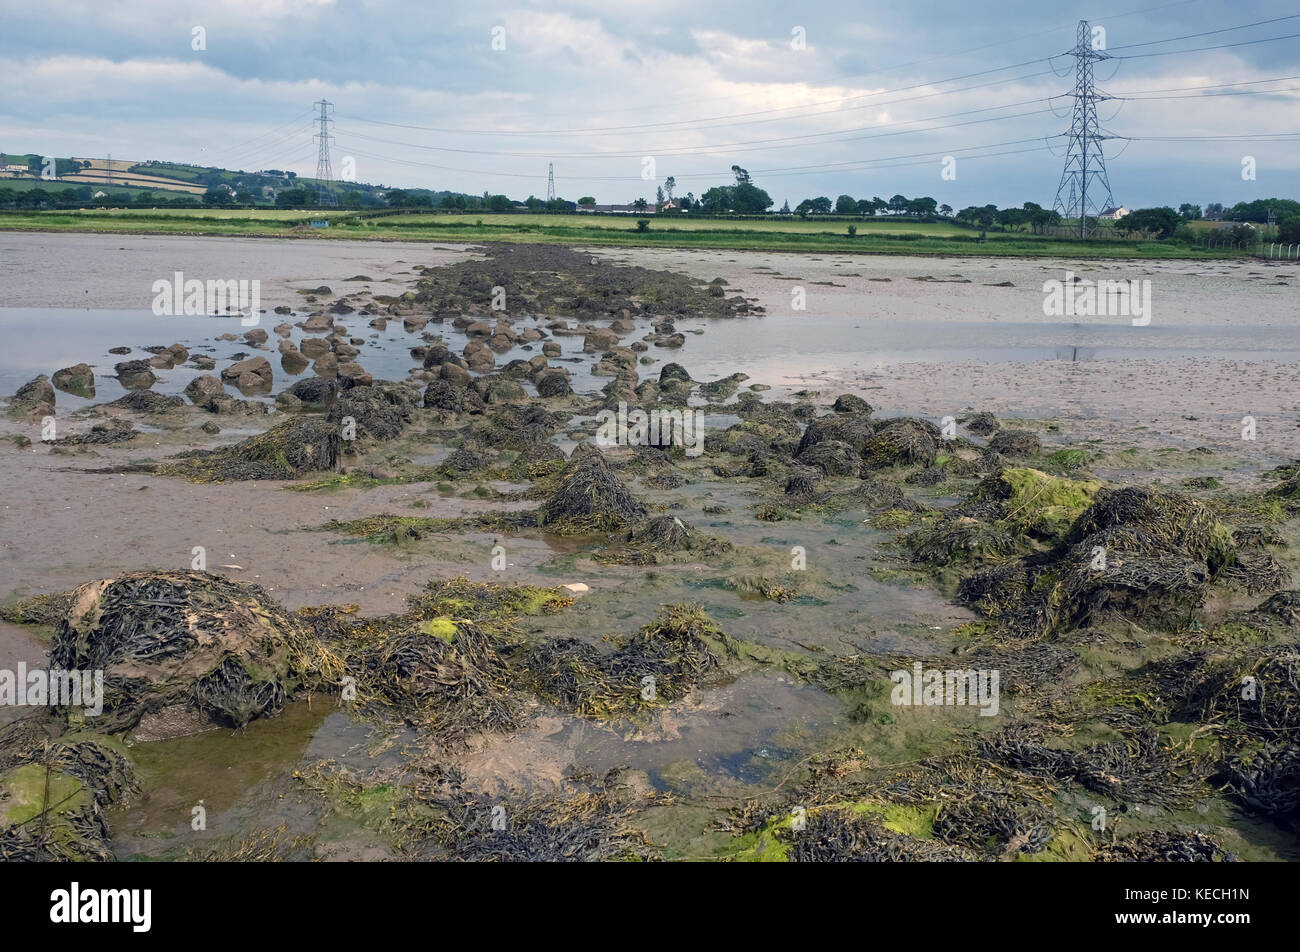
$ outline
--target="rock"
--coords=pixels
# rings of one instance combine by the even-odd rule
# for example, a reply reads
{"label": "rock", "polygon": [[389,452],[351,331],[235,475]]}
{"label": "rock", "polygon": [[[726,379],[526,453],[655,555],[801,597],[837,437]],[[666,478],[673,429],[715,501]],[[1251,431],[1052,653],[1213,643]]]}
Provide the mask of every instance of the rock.
{"label": "rock", "polygon": [[153,356],[148,361],[149,366],[156,369],[173,369],[176,362],[173,356],[169,351]]}
{"label": "rock", "polygon": [[521,386],[499,375],[482,376],[475,380],[471,386],[483,399],[486,404],[493,405],[503,403],[518,402],[527,399],[526,393]]}
{"label": "rock", "polygon": [[221,431],[221,427],[213,421],[206,421],[199,427],[202,431],[211,435],[219,434]]}
{"label": "rock", "polygon": [[339,385],[336,379],[314,376],[296,382],[288,391],[304,403],[322,407],[332,404],[339,392]]}
{"label": "rock", "polygon": [[[274,308],[274,313],[278,315],[287,315],[292,313],[292,307],[282,305]],[[279,333],[278,328],[277,329],[277,333]]]}
{"label": "rock", "polygon": [[117,363],[115,369],[119,383],[127,389],[140,390],[151,388],[157,379],[147,362],[140,360],[131,360]]}
{"label": "rock", "polygon": [[54,388],[80,397],[93,398],[96,392],[92,368],[86,363],[79,364],[56,371],[52,377],[51,382]]}
{"label": "rock", "polygon": [[455,386],[467,387],[473,378],[468,370],[455,363],[447,362],[441,365],[439,372],[440,379],[448,381]]}
{"label": "rock", "polygon": [[52,415],[55,409],[55,391],[47,376],[40,375],[20,387],[10,401],[9,412],[14,415],[25,415],[33,417]]}
{"label": "rock", "polygon": [[486,322],[480,321],[473,321],[464,328],[466,335],[472,337],[488,337],[492,335],[493,329],[491,325]]}
{"label": "rock", "polygon": [[175,342],[166,349],[173,355],[174,359],[177,364],[184,363],[189,357],[189,349],[183,345]]}
{"label": "rock", "polygon": [[620,319],[611,323],[610,330],[619,336],[623,336],[635,332],[636,328],[635,322],[629,319]]}
{"label": "rock", "polygon": [[242,390],[270,389],[273,383],[273,370],[267,358],[259,356],[237,362],[224,369],[221,373],[221,377],[225,380],[236,380]]}
{"label": "rock", "polygon": [[610,329],[598,328],[588,332],[584,339],[584,352],[590,353],[606,351],[618,344],[618,335]]}
{"label": "rock", "polygon": [[325,354],[330,352],[330,341],[326,338],[312,337],[302,338],[299,349],[302,354],[309,359],[315,359]]}
{"label": "rock", "polygon": [[549,341],[542,345],[542,352],[546,357],[555,358],[561,357],[563,352],[561,347],[557,342]]}
{"label": "rock", "polygon": [[125,355],[130,353],[132,348],[125,346],[118,346],[109,349],[108,353],[115,355]]}
{"label": "rock", "polygon": [[349,361],[339,362],[337,374],[341,386],[347,389],[357,386],[367,386],[373,384],[373,376],[357,363]]}
{"label": "rock", "polygon": [[308,317],[306,320],[299,322],[297,326],[305,330],[311,331],[326,330],[333,326],[333,318],[323,313],[317,313]]}
{"label": "rock", "polygon": [[337,374],[339,363],[338,357],[331,353],[324,353],[315,360],[313,367],[314,371],[318,376],[329,377],[335,377]]}
{"label": "rock", "polygon": [[430,345],[422,361],[425,368],[439,367],[443,364],[454,359],[452,353],[445,345],[439,343]]}
{"label": "rock", "polygon": [[191,363],[196,369],[205,370],[210,370],[215,369],[216,364],[215,359],[209,356],[200,355],[194,357]]}
{"label": "rock", "polygon": [[259,328],[255,328],[248,331],[244,334],[244,340],[251,344],[258,345],[264,344],[268,339],[268,334],[266,330]]}
{"label": "rock", "polygon": [[486,348],[473,352],[466,358],[469,371],[477,373],[483,373],[490,372],[495,366],[495,357],[491,351]]}
{"label": "rock", "polygon": [[589,586],[583,583],[570,583],[560,586],[574,594],[581,594],[589,592],[590,590]]}

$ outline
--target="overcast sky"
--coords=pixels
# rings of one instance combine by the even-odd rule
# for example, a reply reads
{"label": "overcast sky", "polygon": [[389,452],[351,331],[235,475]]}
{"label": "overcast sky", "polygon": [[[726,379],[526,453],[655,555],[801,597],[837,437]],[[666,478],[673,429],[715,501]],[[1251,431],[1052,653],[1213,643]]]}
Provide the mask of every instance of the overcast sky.
{"label": "overcast sky", "polygon": [[[666,175],[675,175],[679,195],[730,182],[733,163],[745,167],[779,205],[812,196],[931,196],[948,205],[1052,203],[1061,174],[1064,130],[1069,127],[1074,60],[1059,55],[1073,47],[1080,17],[1105,30],[1104,45],[1115,57],[1096,66],[1097,86],[1111,95],[1175,97],[1100,104],[1102,127],[1125,140],[1105,142],[1112,195],[1127,207],[1300,196],[1300,141],[1140,141],[1144,139],[1300,133],[1300,38],[1249,42],[1300,33],[1300,8],[1292,1],[1108,0],[1077,6],[1026,0],[923,0],[800,4],[763,0],[419,3],[396,0],[129,0],[0,0],[0,151],[191,162],[237,169],[285,168],[312,176],[317,164],[310,103],[323,97],[336,104],[333,153],[336,178],[351,159],[358,179],[384,185],[545,196],[548,161],[554,161],[558,195],[617,203],[652,197]],[[1211,32],[1282,16],[1288,19],[1228,32]],[[1254,157],[1255,181],[1242,179],[1245,156]]]}

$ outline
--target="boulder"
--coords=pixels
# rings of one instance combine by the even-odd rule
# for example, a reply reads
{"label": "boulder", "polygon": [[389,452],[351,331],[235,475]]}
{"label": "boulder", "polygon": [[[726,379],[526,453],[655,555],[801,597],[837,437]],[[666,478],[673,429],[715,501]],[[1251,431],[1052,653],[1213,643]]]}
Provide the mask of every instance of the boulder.
{"label": "boulder", "polygon": [[51,382],[54,388],[77,396],[88,398],[94,398],[96,392],[92,367],[85,363],[81,363],[56,371],[52,377]]}

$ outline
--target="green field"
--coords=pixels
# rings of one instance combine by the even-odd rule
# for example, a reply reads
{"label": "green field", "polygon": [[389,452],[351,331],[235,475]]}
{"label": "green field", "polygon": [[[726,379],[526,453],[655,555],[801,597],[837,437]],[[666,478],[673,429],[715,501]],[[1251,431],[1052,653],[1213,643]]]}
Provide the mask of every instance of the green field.
{"label": "green field", "polygon": [[[988,256],[1072,256],[1124,258],[1239,258],[1243,253],[1223,248],[1208,250],[1174,241],[1085,241],[1037,236],[1021,232],[990,232],[982,242],[977,231],[946,223],[924,223],[889,220],[729,220],[649,217],[648,231],[637,231],[638,216],[549,215],[429,212],[379,215],[353,210],[131,208],[48,211],[0,211],[0,230],[226,235],[463,242],[503,241],[616,246],[807,252]],[[308,221],[323,218],[332,222],[329,229],[310,229]],[[846,233],[850,223],[858,229],[854,237]]]}

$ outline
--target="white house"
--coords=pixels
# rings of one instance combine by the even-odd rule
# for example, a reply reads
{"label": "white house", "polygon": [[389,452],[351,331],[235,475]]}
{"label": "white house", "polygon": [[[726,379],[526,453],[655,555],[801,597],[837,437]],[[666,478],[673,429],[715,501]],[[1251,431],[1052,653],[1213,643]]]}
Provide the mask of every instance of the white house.
{"label": "white house", "polygon": [[1129,214],[1130,210],[1122,206],[1116,207],[1109,207],[1103,210],[1098,216],[1100,220],[1118,221]]}

